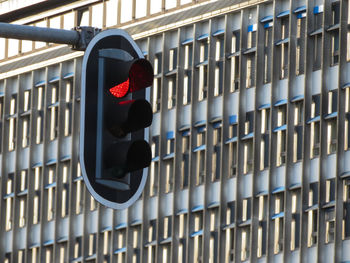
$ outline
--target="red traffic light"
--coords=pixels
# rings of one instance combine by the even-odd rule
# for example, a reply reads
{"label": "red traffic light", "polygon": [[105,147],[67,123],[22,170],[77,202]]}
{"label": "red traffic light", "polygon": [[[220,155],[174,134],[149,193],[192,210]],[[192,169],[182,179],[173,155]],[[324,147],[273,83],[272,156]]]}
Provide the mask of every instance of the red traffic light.
{"label": "red traffic light", "polygon": [[121,98],[125,96],[130,92],[134,92],[147,87],[151,86],[153,81],[153,70],[152,66],[148,60],[142,59],[131,60],[128,66],[129,66],[129,70],[128,79],[116,85],[109,89],[110,93],[117,98]]}

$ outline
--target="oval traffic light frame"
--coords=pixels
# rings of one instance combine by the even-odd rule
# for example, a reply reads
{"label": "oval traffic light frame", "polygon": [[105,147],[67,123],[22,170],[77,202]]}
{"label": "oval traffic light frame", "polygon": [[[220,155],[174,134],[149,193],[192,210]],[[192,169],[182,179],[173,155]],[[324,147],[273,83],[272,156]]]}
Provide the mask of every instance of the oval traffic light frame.
{"label": "oval traffic light frame", "polygon": [[[135,59],[143,61],[144,59],[142,52],[134,41],[125,31],[118,29],[112,29],[103,31],[94,37],[89,44],[83,57],[82,68],[81,111],[80,127],[80,162],[83,178],[88,190],[95,199],[100,203],[108,207],[115,209],[125,209],[137,201],[143,190],[147,180],[148,167],[142,169],[133,173],[130,177],[131,183],[131,190],[123,197],[123,191],[118,192],[114,189],[108,188],[108,186],[98,184],[95,179],[96,169],[93,164],[94,162],[92,155],[96,153],[96,145],[89,143],[90,138],[96,136],[96,128],[94,132],[94,129],[97,117],[95,111],[96,107],[90,106],[96,104],[97,90],[97,80],[90,75],[97,75],[98,68],[95,64],[98,59],[98,53],[100,49],[120,49],[126,51],[126,60]],[[133,100],[142,99],[150,100],[150,89],[144,89],[144,91],[137,91],[126,97]],[[144,128],[142,139],[148,142],[149,134],[149,128]],[[153,69],[152,71],[152,82],[153,80]],[[139,136],[139,130],[136,135]]]}

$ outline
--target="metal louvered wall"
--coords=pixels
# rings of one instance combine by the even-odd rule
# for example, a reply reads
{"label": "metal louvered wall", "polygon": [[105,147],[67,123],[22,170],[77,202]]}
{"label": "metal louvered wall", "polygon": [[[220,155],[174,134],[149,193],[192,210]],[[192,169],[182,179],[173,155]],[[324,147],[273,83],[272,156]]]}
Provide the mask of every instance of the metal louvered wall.
{"label": "metal louvered wall", "polygon": [[151,31],[139,32],[132,24],[124,28],[136,34],[138,44],[155,68],[155,78],[151,93],[154,118],[150,135],[153,157],[148,180],[142,197],[130,209],[113,211],[97,204],[85,189],[78,164],[80,75],[81,57],[62,61],[1,80],[0,84],[1,188],[0,261],[7,262],[281,262],[350,262],[349,242],[350,234],[350,142],[349,138],[350,86],[350,21],[348,1],[291,1],[249,1],[230,6],[193,17],[193,21],[181,22],[157,30],[151,29],[158,21],[145,22],[142,28]]}

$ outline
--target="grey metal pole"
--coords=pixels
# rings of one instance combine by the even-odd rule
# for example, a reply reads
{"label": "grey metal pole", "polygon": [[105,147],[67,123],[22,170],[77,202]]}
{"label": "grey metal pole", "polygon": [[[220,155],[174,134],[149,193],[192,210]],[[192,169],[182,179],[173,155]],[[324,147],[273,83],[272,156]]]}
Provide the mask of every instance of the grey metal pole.
{"label": "grey metal pole", "polygon": [[31,26],[9,24],[0,22],[0,37],[27,40],[39,41],[55,43],[62,44],[69,44],[74,46],[78,46],[80,41],[80,33],[74,30],[68,30],[48,28]]}

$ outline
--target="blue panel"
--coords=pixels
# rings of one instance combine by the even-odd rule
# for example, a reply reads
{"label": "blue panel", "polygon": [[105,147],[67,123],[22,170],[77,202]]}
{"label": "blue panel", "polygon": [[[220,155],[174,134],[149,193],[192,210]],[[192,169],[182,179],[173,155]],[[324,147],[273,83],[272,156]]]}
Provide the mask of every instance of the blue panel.
{"label": "blue panel", "polygon": [[251,24],[253,25],[249,25],[247,29],[247,32],[255,32],[257,29],[257,24]]}
{"label": "blue panel", "polygon": [[232,115],[230,116],[229,117],[229,123],[230,125],[238,123],[237,122],[237,115]]}
{"label": "blue panel", "polygon": [[193,43],[193,38],[190,38],[185,40],[180,44],[185,45]]}
{"label": "blue panel", "polygon": [[217,36],[221,35],[225,33],[225,30],[224,29],[220,29],[218,30],[211,35],[216,36]]}
{"label": "blue panel", "polygon": [[298,19],[305,18],[306,17],[306,13],[304,12],[300,12],[302,13],[298,13],[297,16]]}
{"label": "blue panel", "polygon": [[206,148],[206,145],[205,144],[200,146],[199,146],[193,149],[193,152],[197,152],[203,150],[207,149]]}
{"label": "blue panel", "polygon": [[67,161],[71,159],[71,155],[66,155],[62,157],[61,156],[60,162],[63,162]]}
{"label": "blue panel", "polygon": [[350,171],[346,171],[348,172],[342,172],[344,173],[340,174],[340,178],[342,179],[349,178],[350,176]]}
{"label": "blue panel", "polygon": [[264,196],[268,195],[268,191],[266,190],[262,191],[261,191],[256,194],[256,197],[263,196]]}
{"label": "blue panel", "polygon": [[148,55],[148,52],[146,51],[142,51],[143,55],[146,56]]}
{"label": "blue panel", "polygon": [[127,247],[123,247],[123,248],[118,249],[114,251],[114,254],[118,254],[121,253],[126,252],[127,249],[125,248]]}
{"label": "blue panel", "polygon": [[185,130],[182,132],[182,136],[190,136],[190,130]]}
{"label": "blue panel", "polygon": [[293,14],[294,13],[306,12],[306,6],[305,5],[303,6],[297,7],[297,8],[293,10]]}
{"label": "blue panel", "polygon": [[254,132],[252,132],[248,134],[241,138],[241,140],[243,140],[250,139],[254,137]]}
{"label": "blue panel", "polygon": [[204,210],[204,206],[203,205],[200,205],[193,207],[191,211],[192,212],[196,212]]}
{"label": "blue panel", "polygon": [[326,115],[324,118],[326,120],[334,118],[338,117],[337,116],[337,112],[333,112],[331,113]]}
{"label": "blue panel", "polygon": [[219,202],[214,202],[210,203],[207,207],[209,209],[218,207],[220,204]]}
{"label": "blue panel", "polygon": [[167,132],[166,136],[167,140],[172,139],[174,139],[175,138],[174,131],[171,131]]}
{"label": "blue panel", "polygon": [[154,162],[159,161],[160,157],[159,159],[159,156],[157,156],[151,159],[153,160],[150,161]]}
{"label": "blue panel", "polygon": [[57,163],[57,160],[55,159],[51,159],[47,161],[46,164],[47,166],[52,165]]}
{"label": "blue panel", "polygon": [[258,110],[266,109],[271,107],[271,104],[269,103],[265,104],[264,104],[260,106],[259,106]]}
{"label": "blue panel", "polygon": [[32,169],[33,169],[37,167],[42,167],[42,162],[37,162],[39,163],[36,163],[32,165]]}
{"label": "blue panel", "polygon": [[277,214],[275,214],[270,218],[273,219],[280,218],[284,217],[284,212],[281,212]]}
{"label": "blue panel", "polygon": [[301,183],[296,183],[294,184],[293,184],[289,186],[289,190],[293,190],[301,188]]}
{"label": "blue panel", "polygon": [[220,121],[215,122],[213,124],[213,128],[218,128],[222,126],[222,122]]}
{"label": "blue panel", "polygon": [[315,116],[317,117],[314,117],[306,121],[308,122],[305,123],[309,124],[313,122],[320,121],[320,116]]}
{"label": "blue panel", "polygon": [[295,102],[300,101],[304,99],[304,95],[298,95],[294,97],[291,99],[291,102]]}
{"label": "blue panel", "polygon": [[290,10],[286,10],[280,13],[275,17],[280,18],[287,16],[291,15],[290,14]]}
{"label": "blue panel", "polygon": [[142,224],[142,220],[136,219],[137,220],[133,220],[130,225],[131,226],[141,225]]}
{"label": "blue panel", "polygon": [[51,78],[49,81],[49,83],[53,83],[58,82],[60,78],[58,77],[60,76],[58,76]]}
{"label": "blue panel", "polygon": [[199,127],[207,125],[206,124],[206,120],[201,120],[196,122],[195,121],[194,127]]}
{"label": "blue panel", "polygon": [[276,107],[287,104],[288,100],[287,99],[283,99],[278,101],[273,105]]}
{"label": "blue panel", "polygon": [[172,153],[170,153],[164,156],[163,159],[164,160],[166,160],[174,158],[175,155],[173,151]]}
{"label": "blue panel", "polygon": [[350,87],[350,82],[345,84],[340,88],[344,89]]}
{"label": "blue panel", "polygon": [[68,74],[64,75],[63,79],[73,78],[72,77],[74,76],[74,72],[69,72],[71,73],[66,73]]}
{"label": "blue panel", "polygon": [[179,210],[176,214],[177,215],[185,214],[189,212],[188,211],[187,209],[183,209]]}
{"label": "blue panel", "polygon": [[189,236],[191,237],[200,236],[198,235],[203,235],[203,230],[199,230],[199,231],[194,232]]}
{"label": "blue panel", "polygon": [[42,244],[45,246],[53,245],[54,244],[54,240],[49,240],[47,241],[46,241]]}
{"label": "blue panel", "polygon": [[235,137],[230,138],[225,141],[225,144],[228,144],[233,142],[237,142],[238,139],[237,136]]}
{"label": "blue panel", "polygon": [[269,28],[273,26],[273,22],[269,22],[264,24],[264,28]]}
{"label": "blue panel", "polygon": [[38,82],[33,86],[37,87],[40,87],[45,85],[45,81],[43,80]]}
{"label": "blue panel", "polygon": [[313,10],[313,12],[314,14],[318,14],[323,12],[324,6],[322,5],[318,6],[315,6]]}
{"label": "blue panel", "polygon": [[181,127],[177,130],[181,131],[190,130],[190,125],[184,125],[180,126]]}
{"label": "blue panel", "polygon": [[276,128],[272,131],[275,132],[286,130],[287,126],[287,124],[284,124],[284,125],[276,127]]}
{"label": "blue panel", "polygon": [[281,187],[277,187],[270,193],[274,194],[279,193],[285,191],[285,187],[283,186],[279,186]]}
{"label": "blue panel", "polygon": [[273,16],[271,15],[267,16],[266,16],[259,21],[262,23],[264,23],[273,21]]}
{"label": "blue panel", "polygon": [[287,37],[287,38],[279,40],[275,43],[276,46],[280,45],[284,43],[288,43],[289,41],[289,37]]}
{"label": "blue panel", "polygon": [[208,65],[208,60],[204,60],[206,61],[201,62],[196,65],[197,68],[201,66]]}
{"label": "blue panel", "polygon": [[115,230],[123,229],[127,227],[127,224],[125,223],[122,223],[118,224],[115,228]]}
{"label": "blue panel", "polygon": [[201,35],[196,39],[199,41],[207,39],[209,36],[209,34],[207,33],[202,35]]}

